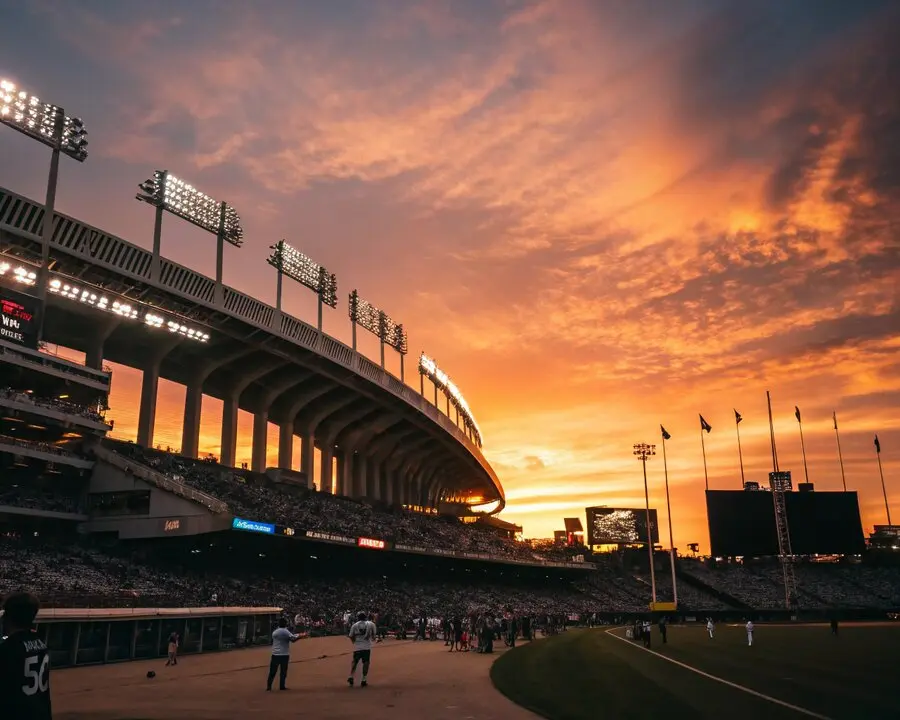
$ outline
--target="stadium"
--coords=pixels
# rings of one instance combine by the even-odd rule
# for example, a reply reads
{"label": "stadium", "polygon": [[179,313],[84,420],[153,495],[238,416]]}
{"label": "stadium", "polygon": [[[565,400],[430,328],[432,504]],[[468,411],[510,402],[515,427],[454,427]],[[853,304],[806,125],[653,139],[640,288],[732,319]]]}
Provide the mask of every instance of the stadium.
{"label": "stadium", "polygon": [[[469,405],[445,372],[424,352],[418,360],[419,391],[355,350],[282,310],[221,283],[224,244],[241,245],[240,217],[230,208],[162,170],[140,186],[139,199],[154,207],[158,225],[152,252],[14,192],[0,187],[0,478],[0,594],[29,591],[41,600],[36,629],[55,669],[53,702],[60,717],[223,717],[230,707],[253,697],[279,619],[304,636],[293,674],[309,701],[334,708],[315,717],[396,717],[395,707],[410,716],[531,717],[582,718],[607,701],[619,718],[667,712],[715,716],[740,699],[738,716],[851,717],[862,705],[844,682],[813,693],[817,675],[832,677],[847,663],[873,687],[864,715],[898,713],[885,668],[900,611],[900,567],[892,547],[867,546],[851,521],[844,543],[813,522],[791,553],[778,543],[778,514],[768,515],[773,494],[753,493],[753,513],[744,515],[743,499],[710,498],[710,531],[725,549],[719,558],[676,557],[661,548],[647,556],[646,531],[615,516],[617,550],[598,554],[578,543],[528,543],[517,538],[517,528],[494,517],[506,505],[502,483],[482,453],[482,436]],[[371,688],[382,708],[355,715],[356,701],[334,698],[327,686],[346,669],[348,624],[360,610],[373,617],[381,635],[383,689]],[[159,227],[164,212],[214,233],[220,257],[215,278],[178,265],[160,254]],[[143,371],[136,443],[110,439],[110,362]],[[279,276],[306,285],[325,306],[338,306],[336,277],[284,242],[268,258]],[[181,449],[174,453],[154,446],[157,389],[162,378],[187,387]],[[407,331],[353,292],[349,294],[349,319],[404,356]],[[221,458],[198,456],[199,422],[203,395],[224,402]],[[49,123],[52,152],[84,160],[80,121],[65,116]],[[649,619],[671,623],[672,656],[637,644],[631,625]],[[235,467],[237,411],[253,413],[253,459],[248,467]],[[507,647],[493,668],[488,658],[455,662],[449,673],[465,691],[435,681],[448,674],[445,655],[459,636],[474,658]],[[741,655],[746,620],[759,622],[759,654]],[[266,467],[269,422],[279,425],[278,466]],[[162,667],[174,634],[184,661],[177,671]],[[293,707],[280,699],[251,713],[286,717]],[[704,639],[706,621],[721,625],[715,653]],[[828,623],[869,623],[843,627],[838,654]],[[84,362],[48,352],[51,345],[74,351]],[[788,562],[796,592],[786,593],[784,565]],[[3,122],[34,136],[17,118]],[[808,666],[799,670],[784,658],[793,656]]]}

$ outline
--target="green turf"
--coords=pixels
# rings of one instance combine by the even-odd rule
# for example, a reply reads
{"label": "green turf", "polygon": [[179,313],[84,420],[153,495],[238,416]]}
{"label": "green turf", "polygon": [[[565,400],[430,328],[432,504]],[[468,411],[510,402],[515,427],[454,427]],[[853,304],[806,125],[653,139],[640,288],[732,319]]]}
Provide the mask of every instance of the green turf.
{"label": "green turf", "polygon": [[[732,720],[799,718],[805,715],[714,681],[606,634],[605,629],[573,631],[527,645],[503,655],[493,666],[491,676],[498,689],[514,701],[552,720],[591,720],[660,717],[685,718],[725,718]],[[757,626],[754,647],[747,647],[744,628],[719,626],[714,640],[709,640],[703,626],[670,627],[668,644],[662,645],[656,628],[651,649],[697,669],[834,720],[868,718],[900,718],[900,688],[896,676],[900,626],[843,626],[837,638],[831,636],[828,626]]]}

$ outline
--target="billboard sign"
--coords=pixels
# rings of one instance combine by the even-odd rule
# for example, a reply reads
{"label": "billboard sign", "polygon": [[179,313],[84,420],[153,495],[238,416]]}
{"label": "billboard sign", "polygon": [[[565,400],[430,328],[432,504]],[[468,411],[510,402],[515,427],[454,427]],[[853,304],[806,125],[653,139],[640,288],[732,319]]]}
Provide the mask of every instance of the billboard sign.
{"label": "billboard sign", "polygon": [[[610,508],[605,507],[592,507],[586,509],[588,529],[588,545],[619,544],[647,544],[647,514],[646,509]],[[651,508],[650,513],[652,543],[659,543],[659,533],[656,510]]]}
{"label": "billboard sign", "polygon": [[275,534],[275,525],[262,522],[248,520],[240,518],[234,518],[232,524],[233,529],[266,534]]}
{"label": "billboard sign", "polygon": [[6,287],[0,287],[0,339],[19,345],[33,349],[37,348],[37,317],[39,302],[35,297],[21,293]]}
{"label": "billboard sign", "polygon": [[357,540],[358,547],[364,548],[377,549],[381,550],[385,549],[385,541],[378,539],[359,537]]}

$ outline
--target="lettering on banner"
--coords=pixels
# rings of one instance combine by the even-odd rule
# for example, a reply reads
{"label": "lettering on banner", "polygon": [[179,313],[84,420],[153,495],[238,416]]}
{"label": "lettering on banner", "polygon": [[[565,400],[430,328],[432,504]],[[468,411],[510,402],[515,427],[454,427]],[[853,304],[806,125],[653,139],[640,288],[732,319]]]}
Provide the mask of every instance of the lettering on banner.
{"label": "lettering on banner", "polygon": [[168,532],[175,531],[180,529],[180,519],[173,520],[166,520],[164,524],[164,532]]}

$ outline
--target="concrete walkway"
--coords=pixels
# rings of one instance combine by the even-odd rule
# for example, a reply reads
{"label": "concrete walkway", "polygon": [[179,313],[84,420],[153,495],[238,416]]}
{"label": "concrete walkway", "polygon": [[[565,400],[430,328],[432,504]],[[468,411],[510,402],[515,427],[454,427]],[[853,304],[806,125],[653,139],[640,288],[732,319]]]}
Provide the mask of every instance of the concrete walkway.
{"label": "concrete walkway", "polygon": [[[303,640],[294,645],[286,692],[264,692],[270,652],[268,647],[184,657],[176,667],[165,667],[165,659],[59,670],[50,675],[55,720],[221,720],[309,718],[331,720],[534,720],[539,717],[513,704],[494,689],[489,677],[490,664],[500,655],[448,653],[442,641],[413,643],[388,640],[374,648],[368,688],[349,688],[346,683],[352,647],[348,639],[338,637]],[[150,669],[158,673],[153,680],[145,678]]]}

